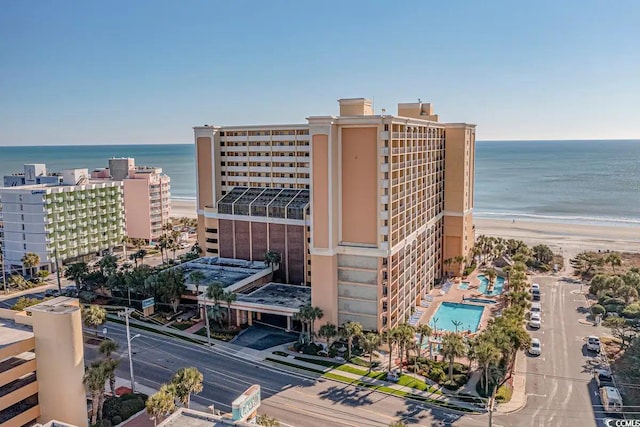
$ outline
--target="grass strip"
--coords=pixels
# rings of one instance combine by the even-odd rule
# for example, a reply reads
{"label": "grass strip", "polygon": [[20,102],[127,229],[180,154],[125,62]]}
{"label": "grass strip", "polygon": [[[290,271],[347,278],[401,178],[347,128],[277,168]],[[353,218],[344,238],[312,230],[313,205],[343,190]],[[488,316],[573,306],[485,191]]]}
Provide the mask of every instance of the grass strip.
{"label": "grass strip", "polygon": [[322,370],[318,370],[297,364],[280,360],[268,357],[264,360],[271,362],[284,365],[287,366],[319,374],[323,374],[325,372]]}
{"label": "grass strip", "polygon": [[321,360],[309,358],[301,356],[295,356],[295,359],[309,363],[335,368],[342,366],[342,363],[332,361],[328,360]]}
{"label": "grass strip", "polygon": [[455,410],[462,412],[469,413],[479,412],[468,408],[456,406],[456,405],[447,402],[429,398],[389,387],[385,386],[378,386],[338,375],[333,373],[325,373],[323,377],[348,384],[370,389],[399,397],[418,401],[431,404],[437,406]]}
{"label": "grass strip", "polygon": [[[197,340],[177,334],[174,334],[169,331],[161,331],[153,328],[147,327],[130,321],[130,327],[143,330],[157,334],[162,335],[168,336],[180,339],[190,343],[199,344],[203,344],[202,341]],[[118,318],[108,317],[108,320],[112,322],[124,325],[125,321]]]}

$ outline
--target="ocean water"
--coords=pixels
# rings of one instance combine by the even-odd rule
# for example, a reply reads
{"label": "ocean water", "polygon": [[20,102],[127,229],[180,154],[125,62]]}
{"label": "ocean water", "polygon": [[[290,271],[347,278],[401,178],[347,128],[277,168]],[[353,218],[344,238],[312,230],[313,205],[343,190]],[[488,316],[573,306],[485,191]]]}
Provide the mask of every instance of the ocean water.
{"label": "ocean water", "polygon": [[[611,141],[479,141],[476,145],[476,164],[475,215],[485,218],[527,220],[608,225],[640,225],[640,141]],[[134,157],[138,165],[160,166],[171,177],[172,197],[179,199],[195,199],[195,166],[194,144],[177,144],[173,145],[53,146],[49,147],[0,147],[0,176],[21,171],[23,163],[46,163],[48,170],[55,171],[67,168],[86,167],[90,169],[107,166],[109,157]]]}
{"label": "ocean water", "polygon": [[476,160],[475,215],[488,218],[613,225],[640,226],[640,141],[622,140],[612,140],[592,141],[524,141],[476,142]]}

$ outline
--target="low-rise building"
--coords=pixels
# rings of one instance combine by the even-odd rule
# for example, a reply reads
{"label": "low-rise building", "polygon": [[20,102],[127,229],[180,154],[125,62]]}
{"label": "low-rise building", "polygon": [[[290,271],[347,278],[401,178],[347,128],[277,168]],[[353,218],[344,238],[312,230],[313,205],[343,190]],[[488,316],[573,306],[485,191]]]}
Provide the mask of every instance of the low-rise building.
{"label": "low-rise building", "polygon": [[58,184],[62,178],[57,174],[48,174],[46,168],[46,164],[24,164],[24,172],[4,176],[3,185],[7,187],[38,184]]}
{"label": "low-rise building", "polygon": [[40,266],[54,272],[56,261],[72,260],[111,249],[122,244],[124,231],[123,183],[118,181],[89,180],[87,168],[61,171],[62,181],[59,185],[51,184],[29,185],[0,188],[0,202],[2,206],[3,237],[2,242],[4,257],[8,270],[24,269],[22,259],[26,253],[36,253],[40,259]]}
{"label": "low-rise building", "polygon": [[84,368],[84,357],[81,316],[78,299],[60,297],[28,308],[29,316],[10,310],[0,309],[0,427],[30,425],[37,421],[44,424],[52,420],[56,420],[80,427],[87,426],[86,392],[83,384]]}

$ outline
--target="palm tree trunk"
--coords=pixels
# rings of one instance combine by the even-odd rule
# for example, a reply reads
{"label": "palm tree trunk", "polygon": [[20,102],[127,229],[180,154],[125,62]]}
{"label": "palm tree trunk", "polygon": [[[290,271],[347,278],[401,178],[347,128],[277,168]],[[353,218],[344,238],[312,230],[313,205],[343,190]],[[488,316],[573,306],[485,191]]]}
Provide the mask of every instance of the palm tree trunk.
{"label": "palm tree trunk", "polygon": [[228,328],[231,329],[231,314],[230,305],[229,303],[227,308],[228,314]]}
{"label": "palm tree trunk", "polygon": [[453,368],[454,358],[452,357],[450,358],[449,367],[449,373],[450,381],[453,381]]}
{"label": "palm tree trunk", "polygon": [[391,371],[392,363],[392,357],[393,347],[392,343],[389,343],[389,358],[388,369],[389,373]]}
{"label": "palm tree trunk", "polygon": [[352,336],[349,336],[348,339],[348,358],[349,362],[351,358],[351,353],[352,343],[353,339]]}
{"label": "palm tree trunk", "polygon": [[92,410],[91,425],[95,424],[97,420],[99,404],[99,400],[98,393],[94,391],[91,392],[92,398]]}
{"label": "palm tree trunk", "polygon": [[115,374],[112,374],[109,379],[110,387],[112,394],[114,397],[116,396],[115,391],[115,383],[116,381]]}
{"label": "palm tree trunk", "polygon": [[484,383],[485,395],[489,394],[488,393],[488,365],[485,365],[484,369],[485,385]]}
{"label": "palm tree trunk", "polygon": [[372,368],[372,362],[373,354],[373,350],[371,350],[369,354],[369,368],[368,372],[371,372]]}
{"label": "palm tree trunk", "polygon": [[187,407],[189,410],[190,406],[190,393],[188,393],[187,398]]}

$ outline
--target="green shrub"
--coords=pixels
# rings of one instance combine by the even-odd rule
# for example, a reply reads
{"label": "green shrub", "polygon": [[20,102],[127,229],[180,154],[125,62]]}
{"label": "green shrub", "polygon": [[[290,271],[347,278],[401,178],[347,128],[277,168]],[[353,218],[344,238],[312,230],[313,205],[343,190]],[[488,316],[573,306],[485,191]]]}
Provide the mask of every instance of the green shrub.
{"label": "green shrub", "polygon": [[622,298],[608,298],[602,302],[602,305],[606,306],[609,305],[625,305],[625,300]]}
{"label": "green shrub", "polygon": [[116,416],[119,416],[121,411],[122,405],[122,398],[116,398],[110,397],[105,400],[103,407],[103,418],[110,419]]}
{"label": "green shrub", "polygon": [[606,310],[605,309],[602,305],[598,304],[593,304],[590,308],[591,314],[596,315],[600,314],[604,314]]}
{"label": "green shrub", "polygon": [[460,386],[454,381],[447,380],[441,383],[441,385],[445,388],[452,391],[457,390]]}
{"label": "green shrub", "polygon": [[429,379],[430,379],[435,382],[440,383],[441,383],[446,379],[446,375],[443,369],[439,367],[435,366],[430,369],[429,375]]}
{"label": "green shrub", "polygon": [[629,305],[622,310],[622,314],[624,317],[631,318],[640,318],[640,302],[636,302]]}
{"label": "green shrub", "polygon": [[508,402],[511,400],[512,394],[512,390],[507,384],[500,386],[496,393],[495,397],[496,401],[501,403]]}
{"label": "green shrub", "polygon": [[121,416],[119,415],[117,415],[112,418],[111,417],[111,421],[112,425],[117,425],[121,423],[123,421]]}
{"label": "green shrub", "polygon": [[141,410],[144,409],[145,405],[144,401],[140,398],[129,400],[122,402],[120,414],[119,414],[124,421]]}
{"label": "green shrub", "polygon": [[604,306],[604,307],[607,313],[611,313],[613,312],[617,313],[621,312],[624,307],[623,305],[611,304],[607,305]]}
{"label": "green shrub", "polygon": [[468,371],[467,366],[464,365],[459,363],[454,363],[453,366],[453,371],[454,375],[457,374],[466,374]]}
{"label": "green shrub", "polygon": [[99,420],[94,424],[90,427],[111,427],[112,425],[111,421],[107,419],[101,419],[103,420]]}
{"label": "green shrub", "polygon": [[466,374],[459,374],[455,375],[454,373],[453,380],[457,385],[459,387],[463,386],[467,381],[468,378]]}

